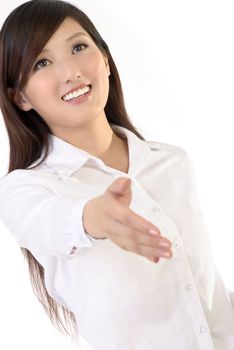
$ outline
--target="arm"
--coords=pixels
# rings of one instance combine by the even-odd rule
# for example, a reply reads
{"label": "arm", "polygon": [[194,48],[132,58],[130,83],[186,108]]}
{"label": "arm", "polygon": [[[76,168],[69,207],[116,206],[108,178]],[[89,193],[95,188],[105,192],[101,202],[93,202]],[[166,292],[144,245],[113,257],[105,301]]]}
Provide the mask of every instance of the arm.
{"label": "arm", "polygon": [[83,224],[83,208],[88,201],[93,197],[88,196],[80,198],[76,195],[60,194],[56,194],[44,185],[33,183],[28,174],[12,172],[0,182],[0,218],[5,225],[14,236],[20,246],[26,248],[30,251],[45,255],[51,255],[68,259],[74,257],[79,248],[84,247],[92,247],[96,239],[86,234]]}

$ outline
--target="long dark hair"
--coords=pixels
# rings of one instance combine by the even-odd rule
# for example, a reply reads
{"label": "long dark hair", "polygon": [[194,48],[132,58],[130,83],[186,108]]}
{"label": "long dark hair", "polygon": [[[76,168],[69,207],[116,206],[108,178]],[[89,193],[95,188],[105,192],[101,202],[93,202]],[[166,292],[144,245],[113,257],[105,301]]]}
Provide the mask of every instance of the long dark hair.
{"label": "long dark hair", "polygon": [[[107,56],[111,73],[109,77],[109,95],[105,108],[105,112],[108,122],[123,126],[137,135],[142,140],[146,139],[138,132],[129,119],[125,107],[121,83],[117,69],[108,47],[91,21],[84,12],[68,2],[56,0],[33,0],[24,3],[12,11],[3,24],[0,34],[0,106],[9,139],[10,151],[8,174],[16,169],[26,169],[41,157],[42,151],[45,147],[45,155],[37,166],[43,162],[49,153],[49,134],[53,133],[40,115],[35,110],[25,111],[18,108],[9,92],[10,88],[16,91],[22,90],[26,84],[31,69],[33,64],[47,42],[65,19],[69,17],[77,21],[89,34],[101,52]],[[45,286],[44,270],[42,266],[26,248],[20,248],[28,264],[30,278],[34,292],[57,329],[68,334],[72,337],[77,336],[77,326],[74,314],[69,310],[55,301],[48,293]]]}

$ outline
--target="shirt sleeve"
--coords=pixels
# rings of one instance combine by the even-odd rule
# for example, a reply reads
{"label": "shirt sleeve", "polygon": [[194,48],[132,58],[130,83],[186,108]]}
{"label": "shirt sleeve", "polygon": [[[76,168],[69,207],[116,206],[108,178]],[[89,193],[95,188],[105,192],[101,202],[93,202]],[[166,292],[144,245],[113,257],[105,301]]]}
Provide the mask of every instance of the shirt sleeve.
{"label": "shirt sleeve", "polygon": [[25,182],[26,177],[16,176],[9,174],[0,183],[0,219],[13,235],[21,247],[26,248],[33,253],[45,255],[51,255],[67,259],[71,259],[77,255],[80,248],[90,248],[99,240],[88,235],[83,226],[83,209],[85,204],[95,196],[88,196],[81,198],[76,195],[66,194],[55,194],[50,188],[43,185],[31,183],[32,181]]}

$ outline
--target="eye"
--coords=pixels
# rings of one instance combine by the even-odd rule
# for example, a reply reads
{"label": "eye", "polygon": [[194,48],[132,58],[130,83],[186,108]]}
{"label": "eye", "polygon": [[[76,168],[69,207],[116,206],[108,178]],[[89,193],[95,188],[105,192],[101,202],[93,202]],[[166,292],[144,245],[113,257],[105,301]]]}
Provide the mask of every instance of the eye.
{"label": "eye", "polygon": [[46,66],[47,65],[43,65],[44,62],[45,64],[46,60],[48,63],[48,60],[46,59],[42,59],[38,61],[35,65],[33,69],[33,70],[37,70],[42,68]]}
{"label": "eye", "polygon": [[[34,71],[38,70],[47,66],[48,65],[43,63],[48,62],[48,60],[46,59],[42,59],[38,61],[35,65],[33,69]],[[88,47],[88,45],[84,43],[79,43],[75,45],[74,46],[74,51],[77,48],[84,47],[81,49],[76,50],[78,51],[78,52],[83,50]]]}
{"label": "eye", "polygon": [[87,48],[88,45],[84,43],[79,43],[75,45],[74,44],[74,49],[77,48],[81,47],[82,45],[84,48],[80,50],[78,48],[78,52],[84,50],[86,48]]}

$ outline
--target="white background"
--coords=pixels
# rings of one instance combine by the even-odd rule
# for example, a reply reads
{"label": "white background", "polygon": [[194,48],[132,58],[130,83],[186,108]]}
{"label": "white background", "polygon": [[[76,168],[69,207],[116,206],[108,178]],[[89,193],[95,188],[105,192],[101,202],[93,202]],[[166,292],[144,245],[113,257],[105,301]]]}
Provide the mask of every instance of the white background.
{"label": "white background", "polygon": [[[144,1],[119,1],[98,0],[94,1],[80,0],[71,2],[86,12],[108,44],[119,71],[122,82],[126,105],[131,120],[146,139],[178,145],[184,148],[191,156],[194,167],[201,206],[211,239],[214,253],[215,262],[227,287],[234,290],[234,217],[233,213],[234,207],[234,159],[233,155],[234,147],[233,126],[234,108],[233,104],[234,88],[234,46],[233,41],[234,27],[232,1],[199,0],[195,1],[182,0]],[[17,245],[5,227],[0,224],[0,272],[1,276],[0,321],[1,336],[0,347],[6,350],[10,349],[38,350],[43,348],[61,350],[75,348],[71,343],[54,329],[32,291],[25,262]],[[4,175],[7,169],[9,148],[6,132],[1,117],[0,122],[0,176]],[[16,6],[24,2],[11,0],[1,5],[0,24]]]}

